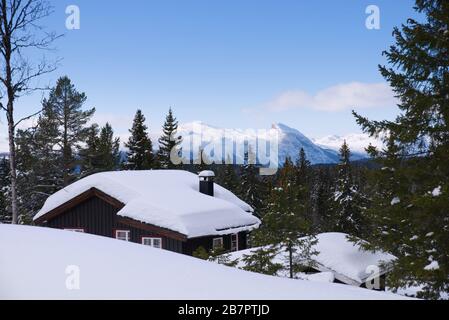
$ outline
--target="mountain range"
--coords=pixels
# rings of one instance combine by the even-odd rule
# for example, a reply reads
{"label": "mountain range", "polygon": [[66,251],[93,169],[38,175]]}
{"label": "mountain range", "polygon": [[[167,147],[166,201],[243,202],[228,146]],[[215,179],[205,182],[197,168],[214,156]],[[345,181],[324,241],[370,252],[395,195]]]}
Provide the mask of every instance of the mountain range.
{"label": "mountain range", "polygon": [[[288,156],[295,162],[299,155],[299,150],[303,148],[309,161],[313,164],[327,164],[338,163],[339,159],[339,154],[338,150],[346,139],[350,149],[354,145],[351,161],[360,160],[368,157],[364,151],[371,141],[368,137],[362,134],[349,135],[348,137],[330,136],[320,139],[314,140],[307,137],[298,130],[281,123],[273,124],[271,128],[260,132],[248,130],[231,129],[231,130],[219,128],[200,122],[192,122],[179,125],[178,134],[183,137],[183,150],[184,154],[192,154],[195,159],[197,152],[191,152],[191,150],[198,150],[198,146],[194,149],[192,141],[201,141],[202,148],[206,148],[206,154],[209,154],[207,145],[213,145],[219,148],[224,144],[228,147],[234,145],[233,154],[228,156],[241,161],[244,147],[243,141],[248,140],[254,142],[257,136],[259,146],[269,141],[278,141],[278,158],[280,163],[283,163]],[[228,154],[224,156],[221,154],[213,158],[218,160],[226,157]]]}
{"label": "mountain range", "polygon": [[[283,163],[288,156],[294,161],[298,160],[299,150],[303,148],[309,161],[313,164],[329,164],[338,163],[339,159],[339,149],[345,140],[352,151],[351,160],[355,161],[367,158],[366,152],[363,150],[370,144],[377,146],[381,146],[381,142],[364,134],[352,134],[344,136],[331,135],[317,139],[309,138],[296,129],[281,123],[274,124],[268,129],[260,131],[251,130],[229,129],[220,128],[197,121],[197,122],[184,123],[179,125],[178,134],[183,137],[183,152],[196,158],[198,151],[193,152],[190,150],[198,150],[198,145],[194,149],[192,141],[200,141],[203,148],[209,145],[221,146],[225,144],[228,151],[232,147],[233,151],[229,156],[238,163],[243,163],[244,145],[244,141],[248,139],[252,143],[258,139],[259,146],[270,141],[278,141],[278,157],[279,163]],[[159,134],[153,133],[151,137],[155,146],[157,145]],[[217,160],[225,159],[228,157],[221,155],[217,155]],[[0,152],[0,157],[7,156],[7,152]],[[126,149],[122,153],[126,158]]]}

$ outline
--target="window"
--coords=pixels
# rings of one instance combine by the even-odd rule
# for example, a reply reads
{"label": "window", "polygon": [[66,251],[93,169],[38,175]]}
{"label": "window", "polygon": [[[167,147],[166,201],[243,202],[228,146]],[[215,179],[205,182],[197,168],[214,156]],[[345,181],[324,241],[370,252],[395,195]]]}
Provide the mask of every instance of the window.
{"label": "window", "polygon": [[219,238],[214,238],[213,241],[212,245],[213,249],[214,250],[223,248],[223,238],[221,237]]}
{"label": "window", "polygon": [[156,248],[162,249],[162,238],[146,237],[142,237],[142,244],[145,245],[150,246]]}
{"label": "window", "polygon": [[78,228],[66,228],[64,229],[65,231],[76,232],[83,233],[85,232],[84,229]]}
{"label": "window", "polygon": [[238,251],[238,234],[232,234],[231,237],[231,251]]}
{"label": "window", "polygon": [[116,230],[115,233],[115,238],[119,240],[128,241],[130,240],[130,231],[128,230]]}

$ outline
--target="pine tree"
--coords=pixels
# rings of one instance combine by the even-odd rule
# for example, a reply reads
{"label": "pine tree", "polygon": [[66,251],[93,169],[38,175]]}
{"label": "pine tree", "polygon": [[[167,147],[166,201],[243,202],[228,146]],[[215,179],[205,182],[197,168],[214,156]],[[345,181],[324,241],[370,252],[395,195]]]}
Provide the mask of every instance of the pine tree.
{"label": "pine tree", "polygon": [[9,174],[9,164],[7,158],[3,157],[0,161],[0,223],[12,223],[12,214],[11,216],[9,201],[10,203],[9,194],[10,187]]}
{"label": "pine tree", "polygon": [[132,129],[129,130],[131,135],[128,141],[125,145],[128,149],[127,156],[127,160],[124,164],[124,168],[128,170],[146,170],[150,169],[154,167],[154,160],[153,147],[152,142],[147,132],[148,128],[145,124],[145,118],[141,110],[137,110],[133,123]]}
{"label": "pine tree", "polygon": [[44,111],[48,117],[47,122],[51,120],[56,127],[55,143],[59,146],[61,157],[61,161],[63,176],[63,185],[66,186],[72,182],[77,169],[79,165],[77,161],[77,156],[82,147],[82,145],[86,140],[89,130],[87,124],[95,112],[94,108],[87,110],[82,110],[83,105],[87,99],[86,95],[77,91],[69,78],[65,76],[58,79],[56,86],[51,90],[48,98],[43,101]]}
{"label": "pine tree", "polygon": [[157,158],[159,167],[163,169],[173,169],[178,167],[180,165],[177,163],[173,163],[172,154],[180,157],[180,147],[179,147],[182,142],[182,138],[180,136],[176,136],[178,127],[178,123],[176,119],[173,114],[172,109],[170,108],[164,124],[162,129],[163,133],[159,140],[159,150],[157,154]]}
{"label": "pine tree", "polygon": [[118,170],[120,163],[120,139],[114,137],[114,133],[112,128],[110,124],[106,122],[106,125],[101,128],[97,143],[97,150],[95,158],[97,159],[98,163],[96,166],[96,171],[109,171]]}
{"label": "pine tree", "polygon": [[340,162],[338,166],[338,179],[333,197],[334,199],[334,210],[336,225],[336,231],[344,232],[354,236],[362,236],[363,224],[362,212],[364,204],[364,199],[360,192],[360,188],[354,182],[352,174],[352,166],[350,162],[351,153],[346,141],[345,141],[340,149]]}
{"label": "pine tree", "polygon": [[384,150],[371,149],[371,154],[379,163],[382,169],[377,172],[374,183],[378,185],[371,208],[366,212],[374,228],[372,236],[368,239],[371,244],[367,249],[382,249],[393,253],[398,257],[390,266],[394,269],[387,278],[389,286],[395,288],[410,286],[422,286],[420,296],[427,298],[442,298],[441,292],[449,292],[449,100],[449,2],[441,0],[417,0],[415,9],[424,16],[421,22],[410,18],[401,28],[394,28],[396,44],[384,53],[392,67],[380,66],[380,72],[390,84],[399,100],[398,106],[402,112],[394,121],[371,121],[355,113],[357,121],[368,134],[382,137],[388,147]]}

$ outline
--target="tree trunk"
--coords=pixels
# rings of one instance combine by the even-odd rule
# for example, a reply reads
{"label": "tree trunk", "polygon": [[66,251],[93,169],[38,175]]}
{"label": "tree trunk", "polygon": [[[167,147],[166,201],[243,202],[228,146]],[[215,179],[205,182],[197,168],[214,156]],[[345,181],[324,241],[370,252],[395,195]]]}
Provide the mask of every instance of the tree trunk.
{"label": "tree trunk", "polygon": [[15,133],[13,113],[13,102],[9,100],[8,105],[8,111],[7,115],[8,123],[9,147],[9,153],[10,175],[11,200],[12,224],[18,224],[18,216],[17,193],[17,183],[16,160],[15,137]]}
{"label": "tree trunk", "polygon": [[290,278],[294,279],[293,268],[293,254],[292,249],[293,249],[291,244],[288,245],[289,257],[289,264],[290,274]]}

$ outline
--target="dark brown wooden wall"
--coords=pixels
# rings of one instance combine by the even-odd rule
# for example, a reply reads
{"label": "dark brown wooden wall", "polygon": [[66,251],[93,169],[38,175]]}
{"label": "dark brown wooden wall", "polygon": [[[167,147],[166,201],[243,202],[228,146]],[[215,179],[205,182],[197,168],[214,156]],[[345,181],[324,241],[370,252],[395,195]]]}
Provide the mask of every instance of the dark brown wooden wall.
{"label": "dark brown wooden wall", "polygon": [[[183,243],[183,253],[190,255],[192,255],[195,250],[202,246],[204,248],[208,251],[212,249],[213,241],[214,238],[223,237],[223,244],[225,250],[231,250],[231,235],[224,235],[222,236],[212,236],[195,238],[189,239]],[[246,242],[247,236],[247,232],[240,232],[238,237],[239,243],[239,250],[243,250],[247,248]]]}
{"label": "dark brown wooden wall", "polygon": [[[221,236],[212,236],[190,239],[184,242],[163,236],[144,230],[119,223],[117,215],[118,209],[107,202],[97,197],[92,197],[69,210],[48,221],[46,226],[53,228],[66,229],[83,229],[87,233],[114,238],[116,229],[130,230],[130,241],[137,243],[141,243],[142,237],[158,237],[162,238],[162,244],[163,248],[171,251],[192,255],[195,250],[201,246],[208,250],[212,249],[213,239]],[[242,231],[239,235],[239,250],[246,249],[246,245],[247,233]],[[223,235],[223,242],[225,250],[231,250],[231,235]]]}
{"label": "dark brown wooden wall", "polygon": [[162,242],[163,248],[172,251],[182,253],[182,241],[172,239],[147,231],[118,223],[117,215],[118,209],[110,204],[96,197],[92,197],[64,213],[48,221],[46,226],[59,229],[70,228],[76,229],[81,227],[86,233],[115,238],[115,230],[119,229],[130,230],[130,241],[137,243],[141,243],[142,236],[154,237],[158,237],[162,238]]}

